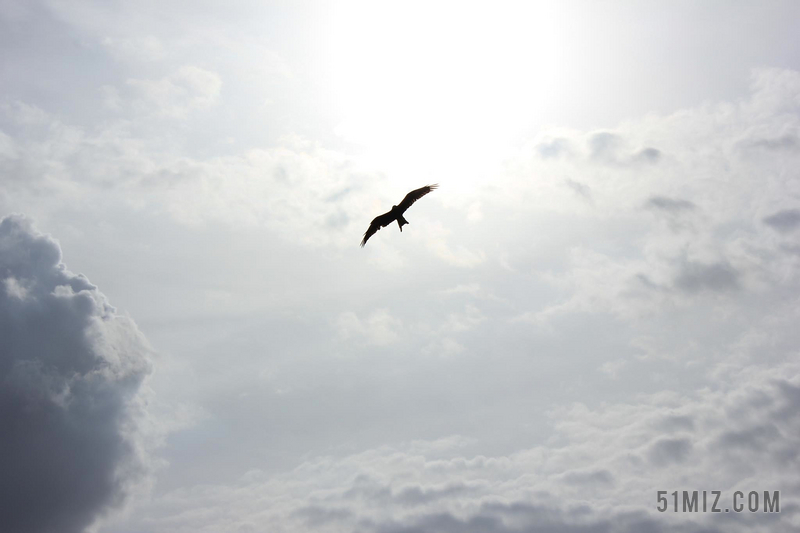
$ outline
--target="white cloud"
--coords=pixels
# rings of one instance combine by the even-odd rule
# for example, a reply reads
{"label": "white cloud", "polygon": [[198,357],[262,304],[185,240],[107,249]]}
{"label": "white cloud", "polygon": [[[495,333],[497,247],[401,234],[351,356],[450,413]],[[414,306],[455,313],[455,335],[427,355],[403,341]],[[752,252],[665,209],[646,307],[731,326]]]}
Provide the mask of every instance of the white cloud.
{"label": "white cloud", "polygon": [[336,326],[339,338],[346,341],[352,339],[364,339],[371,344],[380,345],[387,345],[396,341],[403,327],[402,322],[391,315],[387,309],[376,309],[366,319],[362,319],[352,312],[344,312],[337,318]]}
{"label": "white cloud", "polygon": [[126,38],[120,38],[106,37],[102,39],[102,44],[112,50],[112,53],[119,56],[123,59],[131,59],[150,62],[164,59],[166,54],[163,41],[154,35],[142,35]]}
{"label": "white cloud", "polygon": [[4,280],[5,289],[8,297],[15,298],[21,300],[25,300],[28,295],[28,291],[26,287],[19,282],[16,278],[10,276]]}
{"label": "white cloud", "polygon": [[627,362],[623,359],[619,359],[611,361],[607,361],[602,364],[599,369],[602,372],[606,374],[613,379],[617,379],[621,370],[626,366]]}
{"label": "white cloud", "polygon": [[129,79],[127,83],[141,99],[133,103],[147,112],[150,105],[156,114],[175,119],[184,118],[193,110],[201,110],[215,104],[218,99],[223,81],[217,73],[194,66],[183,66],[174,73],[158,80],[138,79]]}
{"label": "white cloud", "polygon": [[[27,194],[32,210],[42,199],[63,202],[70,197],[75,203],[100,204],[113,199],[134,210],[146,209],[166,213],[182,224],[197,226],[220,223],[230,226],[269,227],[288,241],[308,245],[332,245],[351,248],[381,205],[375,203],[376,190],[383,180],[360,168],[349,157],[294,136],[287,136],[277,147],[249,150],[241,154],[195,159],[165,149],[161,139],[140,138],[135,134],[136,128],[126,121],[118,122],[96,133],[68,125],[38,108],[20,104],[6,108],[7,117],[15,124],[34,124],[23,137],[25,143],[17,151],[17,158],[7,165],[14,178],[11,183],[23,199]],[[166,108],[181,113],[207,100],[205,96],[171,102],[172,81],[157,82],[166,92],[155,91],[152,96],[157,100],[164,95]],[[205,75],[199,75],[197,82],[202,85]]]}
{"label": "white cloud", "polygon": [[442,357],[452,357],[464,352],[466,347],[451,337],[442,337],[431,342],[422,349],[423,354]]}
{"label": "white cloud", "polygon": [[0,157],[8,159],[15,159],[18,155],[15,145],[14,140],[8,135],[0,130]]}
{"label": "white cloud", "polygon": [[454,266],[464,268],[473,268],[479,265],[485,261],[485,253],[481,250],[473,251],[462,245],[453,246],[447,243],[447,238],[451,231],[447,229],[439,222],[434,222],[426,221],[425,232],[428,248],[438,257],[447,263]]}
{"label": "white cloud", "polygon": [[[462,455],[471,442],[458,439],[426,443],[421,441],[377,448],[341,457],[316,457],[285,473],[272,476],[252,471],[234,484],[173,491],[151,506],[139,525],[153,531],[229,530],[244,522],[260,528],[281,526],[285,531],[339,531],[357,528],[366,531],[478,531],[497,533],[509,531],[761,531],[792,532],[796,522],[793,470],[786,465],[796,463],[800,429],[797,413],[800,383],[786,377],[798,369],[789,366],[744,374],[733,382],[721,381],[688,397],[662,393],[642,396],[634,403],[613,404],[592,408],[579,404],[551,412],[556,430],[549,445],[523,449],[503,456]],[[781,490],[781,515],[738,515],[725,518],[709,514],[663,514],[656,512],[656,491],[689,489],[723,491],[722,508],[731,506],[734,490]]]}

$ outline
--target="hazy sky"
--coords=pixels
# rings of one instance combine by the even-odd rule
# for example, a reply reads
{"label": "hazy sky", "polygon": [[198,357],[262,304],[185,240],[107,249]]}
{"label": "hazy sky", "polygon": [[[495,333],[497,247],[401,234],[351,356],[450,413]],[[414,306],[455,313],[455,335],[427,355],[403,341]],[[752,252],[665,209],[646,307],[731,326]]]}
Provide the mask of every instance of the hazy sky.
{"label": "hazy sky", "polygon": [[[0,0],[0,473],[0,522],[20,533],[265,532],[457,533],[790,532],[800,528],[800,45],[800,2],[729,1],[387,2]],[[657,491],[721,491],[720,508],[733,508],[734,491],[780,491],[781,513],[659,513]],[[441,186],[406,212],[410,226],[389,226],[358,247],[370,220],[428,182]]]}

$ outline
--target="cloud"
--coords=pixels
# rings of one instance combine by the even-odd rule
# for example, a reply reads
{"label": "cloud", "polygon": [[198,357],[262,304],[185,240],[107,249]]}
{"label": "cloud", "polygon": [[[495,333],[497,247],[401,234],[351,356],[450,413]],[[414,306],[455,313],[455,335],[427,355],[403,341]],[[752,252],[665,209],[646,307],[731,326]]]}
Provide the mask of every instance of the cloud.
{"label": "cloud", "polygon": [[[267,227],[288,241],[305,245],[334,245],[347,248],[357,245],[365,226],[382,206],[391,205],[391,197],[379,203],[386,181],[378,175],[362,169],[350,158],[339,152],[324,149],[297,136],[286,136],[276,146],[213,157],[190,157],[177,151],[163,149],[163,138],[141,137],[139,128],[148,121],[119,121],[97,133],[69,125],[39,108],[20,103],[0,108],[0,125],[4,119],[25,133],[17,135],[24,141],[13,145],[14,159],[0,157],[0,168],[10,176],[9,189],[17,194],[14,202],[1,203],[0,207],[25,205],[26,211],[34,211],[52,203],[59,205],[68,198],[96,209],[111,202],[135,212],[145,209],[167,215],[182,225],[193,227],[209,224],[221,224],[231,227]],[[211,102],[204,97],[171,100],[170,77],[162,104],[179,114]],[[473,257],[463,251],[446,249],[455,261],[468,261]],[[146,107],[148,113],[160,107],[156,90]],[[113,98],[106,105],[120,105]],[[198,74],[200,85],[205,75]]]}
{"label": "cloud", "polygon": [[[405,532],[474,531],[483,533],[558,532],[730,532],[741,533],[761,529],[784,533],[794,531],[798,499],[792,490],[800,436],[800,389],[796,377],[797,364],[789,363],[776,368],[750,367],[732,380],[721,375],[706,388],[686,396],[665,392],[644,395],[633,401],[587,407],[581,403],[551,411],[555,429],[547,444],[524,448],[506,455],[466,455],[473,441],[458,438],[409,442],[342,455],[310,458],[292,470],[271,475],[252,471],[231,484],[177,489],[162,496],[133,526],[150,531],[230,531],[243,522],[263,528],[278,524],[287,531],[303,531],[310,527],[324,531]],[[656,490],[713,490],[723,491],[722,508],[730,504],[734,490],[782,490],[782,513],[731,517],[723,526],[711,514],[663,514],[656,511]]]}
{"label": "cloud", "polygon": [[757,451],[766,447],[769,443],[779,437],[779,432],[777,428],[774,424],[768,423],[766,424],[759,424],[740,430],[730,430],[723,433],[719,438],[719,443],[726,448],[734,448],[741,447],[748,448],[753,451]]}
{"label": "cloud", "polygon": [[587,133],[578,131],[562,131],[557,134],[545,135],[529,145],[534,154],[545,163],[549,164],[586,162],[621,167],[646,164],[653,164],[658,162],[663,158],[662,150],[649,146],[637,149],[632,144],[634,137],[627,132],[605,131]]}
{"label": "cloud", "polygon": [[111,50],[113,54],[121,58],[129,58],[144,62],[162,60],[166,56],[165,47],[163,41],[153,35],[143,35],[126,38],[118,38],[106,37],[102,39],[102,44]]}
{"label": "cloud", "polygon": [[800,144],[797,137],[795,135],[788,134],[777,137],[753,139],[744,143],[747,148],[754,148],[772,151],[795,150]]}
{"label": "cloud", "polygon": [[592,485],[596,484],[603,485],[613,485],[614,481],[613,476],[608,470],[602,469],[598,470],[570,471],[563,475],[564,482],[573,485]]}
{"label": "cloud", "polygon": [[0,220],[0,339],[0,472],[0,522],[5,530],[23,533],[58,531],[78,533],[109,508],[120,505],[133,484],[146,470],[138,426],[140,385],[150,370],[148,345],[131,320],[116,313],[101,292],[84,277],[70,273],[62,263],[59,245],[51,238],[36,231],[28,220],[16,215]]}
{"label": "cloud", "polygon": [[351,517],[351,513],[343,509],[331,509],[319,506],[312,505],[299,509],[292,514],[303,519],[308,527],[314,528],[336,522],[341,522]]}
{"label": "cloud", "polygon": [[158,80],[142,79],[130,79],[126,82],[140,98],[138,105],[148,109],[151,105],[156,113],[163,116],[173,118],[185,118],[190,111],[209,107],[215,103],[219,96],[222,83],[220,76],[214,72],[194,66],[183,66],[174,73]]}
{"label": "cloud", "polygon": [[663,221],[671,231],[675,233],[696,233],[699,220],[698,216],[689,216],[692,215],[699,215],[699,209],[695,203],[681,198],[674,198],[660,195],[650,196],[643,206]]}
{"label": "cloud", "polygon": [[579,195],[591,201],[591,189],[586,185],[568,178],[565,180],[565,184]]}
{"label": "cloud", "polygon": [[671,213],[677,213],[685,211],[691,211],[697,208],[695,204],[687,200],[670,198],[662,196],[654,196],[647,200],[645,205],[650,208],[661,210]]}
{"label": "cloud", "polygon": [[661,157],[661,151],[655,148],[647,147],[634,154],[633,160],[638,161],[653,163],[657,162]]}
{"label": "cloud", "polygon": [[564,533],[720,533],[720,529],[694,524],[673,524],[649,517],[641,513],[631,513],[621,512],[612,519],[589,518],[585,516],[587,509],[579,506],[564,510],[553,507],[520,503],[508,504],[497,503],[483,505],[480,512],[468,517],[461,517],[454,513],[443,513],[423,515],[406,524],[389,522],[377,524],[371,531],[379,533]]}
{"label": "cloud", "polygon": [[716,292],[724,292],[739,289],[739,272],[730,265],[724,262],[719,262],[708,264],[687,261],[680,266],[680,270],[674,281],[676,287],[685,292],[693,293],[705,290]]}
{"label": "cloud", "polygon": [[779,232],[784,233],[788,233],[799,227],[800,227],[800,209],[786,209],[775,213],[763,219],[764,223]]}
{"label": "cloud", "polygon": [[14,159],[18,157],[18,153],[13,139],[8,135],[2,131],[0,131],[0,158],[10,159]]}
{"label": "cloud", "polygon": [[648,147],[633,151],[629,145],[629,141],[623,134],[603,131],[588,135],[587,143],[590,161],[613,165],[655,164],[662,158],[662,152],[656,148]]}
{"label": "cloud", "polygon": [[653,463],[660,466],[664,466],[676,463],[682,463],[688,458],[692,448],[692,444],[688,439],[682,438],[667,438],[659,440],[652,445],[648,452],[648,456]]}
{"label": "cloud", "polygon": [[623,359],[616,359],[616,360],[604,362],[599,368],[600,371],[608,375],[612,379],[617,379],[621,370],[626,366],[627,362]]}
{"label": "cloud", "polygon": [[695,427],[694,419],[690,416],[682,415],[668,415],[657,426],[666,432],[685,431],[692,431]]}
{"label": "cloud", "polygon": [[464,268],[473,268],[479,265],[485,261],[486,257],[485,253],[481,250],[475,251],[469,249],[462,245],[451,247],[443,240],[431,240],[428,247],[442,260],[454,266]]}
{"label": "cloud", "polygon": [[[786,258],[772,259],[777,246],[769,226],[759,222],[764,205],[777,209],[792,191],[790,150],[777,150],[759,165],[735,151],[736,142],[757,126],[767,140],[781,137],[788,97],[774,97],[788,81],[783,75],[763,79],[757,94],[739,103],[705,107],[629,122],[603,138],[583,133],[558,135],[572,151],[529,149],[497,175],[496,194],[481,195],[481,224],[449,225],[427,245],[448,264],[481,268],[440,270],[410,258],[419,282],[406,305],[444,320],[449,330],[435,350],[459,354],[453,367],[438,357],[411,377],[372,358],[367,369],[404,393],[393,397],[385,389],[359,394],[358,405],[397,399],[392,411],[408,418],[383,423],[336,404],[335,394],[304,381],[300,364],[315,368],[328,351],[310,346],[314,359],[284,363],[309,392],[309,402],[351,434],[340,440],[318,431],[319,422],[293,426],[295,451],[280,450],[282,469],[313,444],[372,447],[361,453],[312,459],[288,473],[178,488],[133,518],[140,531],[303,530],[331,519],[347,530],[480,527],[490,530],[670,530],[655,519],[629,517],[619,506],[651,512],[654,489],[700,485],[728,486],[754,479],[775,486],[782,480],[770,460],[782,456],[785,470],[797,441],[790,411],[782,407],[786,422],[769,420],[781,431],[765,434],[768,458],[750,452],[747,443],[757,419],[771,416],[769,407],[734,396],[746,393],[746,387],[682,396],[665,393],[558,413],[555,431],[527,432],[527,413],[539,415],[555,402],[572,400],[566,389],[607,398],[594,389],[604,383],[616,394],[694,386],[711,358],[739,359],[741,350],[729,344],[727,332],[773,319],[770,297],[793,298],[797,268]],[[304,142],[190,155],[173,152],[187,139],[159,136],[155,143],[142,137],[122,124],[100,132],[56,127],[34,140],[14,130],[14,154],[37,171],[19,175],[25,185],[45,180],[65,206],[64,190],[87,194],[78,205],[94,208],[117,196],[149,212],[163,210],[188,227],[198,223],[267,226],[289,242],[356,245],[364,227],[358,222],[394,200],[380,175],[360,176],[349,158]],[[382,313],[339,299],[331,308],[335,333],[366,352],[382,345],[406,362],[428,346],[408,343],[418,318],[395,307]],[[560,319],[553,329],[552,347],[543,347],[535,328],[520,324],[510,335],[502,313],[482,302],[486,322],[474,321],[469,313],[448,320],[453,307],[430,307],[424,290],[454,285],[508,298],[510,313],[529,311]],[[473,421],[462,425],[488,440],[508,433],[505,451],[435,453],[399,445],[386,449],[363,443],[361,435],[374,430],[380,443],[411,431],[429,434],[452,432],[454,414]],[[686,203],[702,206],[708,217],[678,236],[665,231],[641,207],[649,197],[651,212],[702,215]],[[676,338],[671,345],[656,335],[651,348],[662,360],[636,361],[628,341],[649,336],[648,328]],[[358,478],[389,502],[377,510],[341,495],[356,486]],[[370,291],[366,271],[335,268],[339,259],[320,254],[333,279],[340,270]],[[5,280],[7,298],[25,302],[33,292],[24,277]],[[198,274],[226,284],[217,263],[197,262]],[[760,393],[776,406],[791,395],[761,384]],[[760,302],[750,314],[715,305],[723,293],[741,308]],[[762,350],[769,358],[787,333],[774,330]],[[288,393],[274,420],[308,412],[291,406]],[[252,418],[242,418],[244,430],[225,441],[238,451],[238,437],[252,433]],[[763,296],[747,290],[751,275],[765,278]],[[598,367],[621,379],[591,381]],[[515,271],[498,273],[496,257],[506,258]],[[320,372],[319,383],[337,381],[336,373]],[[459,405],[467,397],[482,398],[480,407]],[[313,295],[313,310],[326,305],[324,295]],[[713,462],[719,454],[750,461]],[[677,356],[692,348],[697,356],[688,361]],[[763,477],[749,463],[764,460]],[[447,482],[470,490],[446,492]],[[587,312],[612,314],[609,319],[586,316]],[[243,454],[242,461],[263,459],[257,454]],[[592,202],[582,201],[581,191],[591,191]],[[530,365],[513,357],[523,350]],[[438,495],[411,500],[400,495]],[[241,412],[260,408],[249,402]],[[589,492],[599,486],[606,495]]]}
{"label": "cloud", "polygon": [[425,237],[427,244],[429,250],[443,261],[454,266],[468,269],[477,267],[486,260],[486,255],[483,250],[472,250],[461,244],[455,246],[451,246],[448,241],[448,237],[452,230],[448,229],[439,221],[433,222],[426,222],[426,230]]}
{"label": "cloud", "polygon": [[618,152],[623,145],[622,139],[619,135],[609,132],[598,132],[590,136],[588,140],[588,145],[591,159],[610,161],[615,160]]}
{"label": "cloud", "polygon": [[573,150],[571,147],[570,141],[564,138],[556,138],[544,141],[536,145],[536,150],[542,159],[555,158],[565,155],[570,155]]}
{"label": "cloud", "polygon": [[451,337],[444,337],[434,340],[422,349],[422,354],[444,357],[452,357],[464,352],[466,348]]}
{"label": "cloud", "polygon": [[378,309],[371,313],[367,319],[361,319],[353,312],[343,312],[336,321],[336,328],[340,339],[346,341],[352,339],[364,339],[369,343],[375,345],[387,345],[397,341],[403,326],[401,321],[391,315],[387,309]]}

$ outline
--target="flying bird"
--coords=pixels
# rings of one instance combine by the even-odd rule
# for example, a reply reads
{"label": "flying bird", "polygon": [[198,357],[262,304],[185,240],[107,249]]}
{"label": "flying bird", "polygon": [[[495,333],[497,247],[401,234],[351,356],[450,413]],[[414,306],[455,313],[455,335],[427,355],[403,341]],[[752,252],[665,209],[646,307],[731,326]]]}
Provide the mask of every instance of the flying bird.
{"label": "flying bird", "polygon": [[390,211],[378,216],[372,221],[361,242],[361,247],[364,247],[368,239],[377,232],[380,228],[385,227],[397,220],[401,233],[403,225],[410,223],[402,216],[406,210],[413,204],[422,197],[438,187],[438,183],[432,185],[428,185],[412,191],[408,193],[399,205],[393,205]]}

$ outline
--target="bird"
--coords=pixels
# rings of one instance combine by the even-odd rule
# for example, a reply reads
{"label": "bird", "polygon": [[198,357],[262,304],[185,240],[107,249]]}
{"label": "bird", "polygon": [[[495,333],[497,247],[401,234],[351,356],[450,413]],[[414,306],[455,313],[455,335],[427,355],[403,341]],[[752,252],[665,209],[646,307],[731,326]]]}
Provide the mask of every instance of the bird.
{"label": "bird", "polygon": [[371,222],[369,227],[365,233],[361,242],[361,247],[364,247],[368,239],[377,232],[380,228],[385,227],[397,220],[401,233],[403,225],[410,223],[402,216],[408,208],[423,196],[438,188],[438,184],[432,184],[419,188],[408,193],[400,203],[399,205],[393,205],[390,211],[378,216]]}

